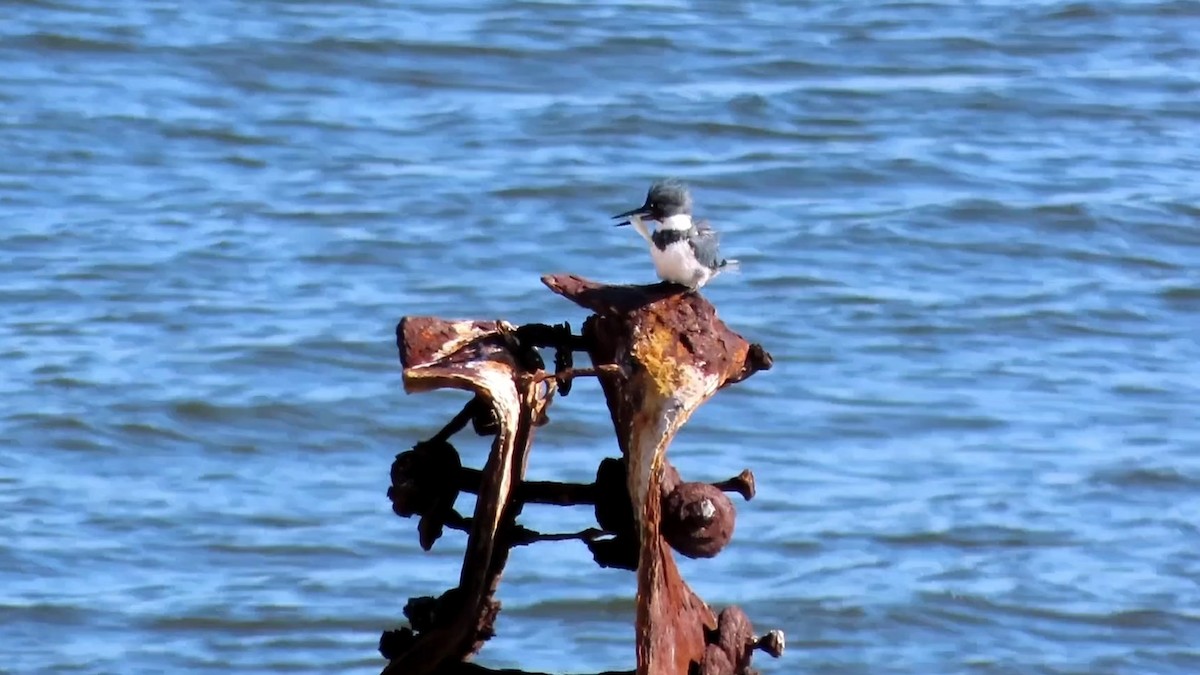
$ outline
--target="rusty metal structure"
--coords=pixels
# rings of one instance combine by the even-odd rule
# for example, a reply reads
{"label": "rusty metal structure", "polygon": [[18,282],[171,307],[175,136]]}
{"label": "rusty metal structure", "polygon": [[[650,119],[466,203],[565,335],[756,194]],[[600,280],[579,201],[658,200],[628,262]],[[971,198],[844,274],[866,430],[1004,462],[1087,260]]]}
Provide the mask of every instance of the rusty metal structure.
{"label": "rusty metal structure", "polygon": [[[576,336],[570,326],[406,317],[396,327],[405,390],[411,393],[447,388],[465,390],[473,397],[442,430],[395,457],[388,494],[397,515],[418,518],[419,544],[428,551],[448,527],[468,533],[458,585],[437,597],[411,598],[403,609],[410,626],[383,633],[379,649],[388,662],[383,675],[518,675],[524,671],[494,671],[470,662],[491,635],[500,607],[494,597],[511,548],[546,540],[581,539],[598,565],[636,571],[636,669],[618,675],[749,675],[755,649],[778,657],[784,648],[780,630],[756,636],[746,615],[735,605],[715,613],[682,579],[671,550],[696,559],[715,556],[732,538],[736,513],[726,491],[751,499],[756,488],[750,471],[717,484],[685,482],[665,458],[670,441],[698,407],[720,389],[771,367],[770,354],[730,330],[703,296],[666,283],[643,286],[607,286],[572,275],[550,275],[541,279],[552,291],[593,312]],[[547,422],[547,410],[555,396],[568,395],[575,377],[597,377],[605,397],[622,456],[601,460],[593,484],[524,481],[535,429]],[[593,505],[598,526],[574,534],[541,534],[517,523],[525,504]],[[483,469],[465,468],[449,439],[470,424],[477,434],[494,437]],[[460,491],[477,495],[474,513],[464,517],[453,508]],[[573,355],[585,351],[594,366],[575,368]],[[547,370],[541,350],[554,350],[554,369]]]}

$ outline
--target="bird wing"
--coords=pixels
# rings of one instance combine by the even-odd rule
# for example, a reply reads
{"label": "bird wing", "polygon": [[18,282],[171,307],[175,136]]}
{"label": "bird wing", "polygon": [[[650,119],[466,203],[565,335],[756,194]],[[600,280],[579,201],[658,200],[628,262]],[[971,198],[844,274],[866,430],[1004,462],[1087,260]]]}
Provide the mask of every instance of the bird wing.
{"label": "bird wing", "polygon": [[719,237],[716,231],[711,227],[707,221],[697,221],[689,233],[688,242],[698,261],[707,268],[714,269],[721,267],[724,262],[720,257],[719,246]]}

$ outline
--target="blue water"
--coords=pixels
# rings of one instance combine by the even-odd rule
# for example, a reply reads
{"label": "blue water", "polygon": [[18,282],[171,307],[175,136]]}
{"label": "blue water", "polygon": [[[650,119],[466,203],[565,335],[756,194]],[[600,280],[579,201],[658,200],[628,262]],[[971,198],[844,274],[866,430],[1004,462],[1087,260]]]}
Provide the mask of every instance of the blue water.
{"label": "blue water", "polygon": [[[542,288],[538,275],[563,270],[610,282],[654,282],[646,250],[633,233],[611,227],[607,215],[637,205],[652,177],[682,176],[742,267],[704,290],[733,328],[772,351],[777,367],[723,393],[702,409],[669,453],[687,479],[721,480],[748,466],[758,473],[760,496],[740,509],[734,542],[714,561],[683,561],[684,575],[711,605],[741,604],[759,629],[785,629],[790,649],[782,660],[755,658],[763,673],[1200,673],[1200,660],[1200,8],[1194,1],[777,3],[328,2],[21,0],[4,3],[0,32],[0,602],[0,670],[13,673],[377,672],[379,631],[398,626],[406,597],[439,593],[455,583],[464,537],[451,532],[428,554],[418,549],[414,523],[393,517],[385,493],[391,456],[437,429],[463,401],[453,394],[404,395],[393,340],[394,323],[405,313],[580,323],[585,313]],[[517,549],[502,583],[499,634],[480,655],[485,665],[572,672],[632,667],[633,576],[596,567],[578,541]],[[531,478],[589,481],[599,460],[616,452],[596,385],[583,381],[555,406],[532,454]],[[529,507],[525,524],[549,532],[589,526],[589,510]],[[480,465],[485,443],[464,439],[465,461]]]}

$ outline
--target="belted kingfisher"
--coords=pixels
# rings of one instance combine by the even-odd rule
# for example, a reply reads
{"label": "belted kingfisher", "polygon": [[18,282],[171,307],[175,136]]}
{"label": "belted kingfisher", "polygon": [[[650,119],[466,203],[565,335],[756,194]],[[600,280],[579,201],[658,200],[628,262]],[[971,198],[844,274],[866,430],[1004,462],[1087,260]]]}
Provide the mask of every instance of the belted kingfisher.
{"label": "belted kingfisher", "polygon": [[[693,222],[691,194],[687,186],[680,181],[668,179],[654,182],[650,187],[643,205],[615,216],[614,219],[626,219],[617,226],[632,225],[650,245],[650,251],[659,279],[686,286],[695,292],[727,267],[737,266],[737,261],[720,258],[717,233],[704,221]],[[643,222],[643,218],[659,222],[657,229],[652,234]]]}

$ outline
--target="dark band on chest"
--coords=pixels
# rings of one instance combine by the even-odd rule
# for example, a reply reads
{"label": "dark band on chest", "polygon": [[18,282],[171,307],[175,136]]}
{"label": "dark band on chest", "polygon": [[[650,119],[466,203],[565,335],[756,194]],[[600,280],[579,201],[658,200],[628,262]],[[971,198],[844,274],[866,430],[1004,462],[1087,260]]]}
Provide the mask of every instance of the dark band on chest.
{"label": "dark band on chest", "polygon": [[659,229],[654,232],[651,237],[654,244],[661,251],[671,244],[687,240],[689,236],[688,230],[670,229]]}

